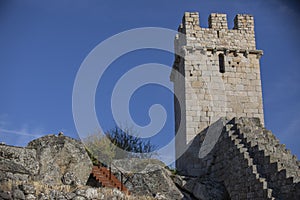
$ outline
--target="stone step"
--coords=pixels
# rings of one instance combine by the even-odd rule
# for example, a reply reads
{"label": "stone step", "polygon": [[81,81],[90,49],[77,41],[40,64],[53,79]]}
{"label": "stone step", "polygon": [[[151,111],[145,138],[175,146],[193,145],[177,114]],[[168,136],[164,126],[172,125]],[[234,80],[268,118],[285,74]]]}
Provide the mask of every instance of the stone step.
{"label": "stone step", "polygon": [[[277,159],[283,158],[287,158],[285,159],[289,161],[293,160],[294,164],[299,166],[297,157],[291,154],[290,150],[286,149],[285,145],[279,143],[279,142],[276,138],[268,137],[266,141],[259,143],[260,139],[263,140],[265,140],[264,136],[261,134],[253,135],[249,135],[251,134],[244,135],[243,133],[239,133],[239,138],[244,139],[248,142],[246,143],[250,143],[250,146],[255,146],[259,144],[261,144],[259,146],[260,150],[265,150],[265,154],[268,155],[273,155],[271,156],[275,158],[273,159],[279,158]],[[263,131],[270,134],[272,133],[269,131]],[[275,155],[274,153],[275,149],[277,151],[278,151]],[[285,156],[282,156],[282,154],[285,154]],[[266,144],[267,145],[262,145],[262,144]]]}
{"label": "stone step", "polygon": [[[243,171],[244,175],[241,176],[247,177],[248,181],[241,183],[241,185],[245,185],[245,187],[250,188],[248,192],[254,196],[254,198],[259,197],[259,198],[268,199],[275,199],[272,195],[272,189],[268,187],[268,183],[265,178],[261,177],[259,173],[258,172],[257,167],[254,163],[252,158],[251,158],[249,153],[247,147],[243,144],[242,139],[241,140],[232,128],[230,130],[226,132],[228,137],[224,137],[229,139],[231,145],[233,145],[234,149],[234,151],[230,152],[229,155],[229,159],[236,159],[240,161],[235,161],[241,163],[241,167],[245,170]],[[259,190],[261,194],[256,194]]]}
{"label": "stone step", "polygon": [[[273,155],[269,153],[265,153],[267,152],[263,150],[259,150],[262,149],[257,146],[259,145],[257,145],[253,147],[249,147],[249,152],[251,152],[250,155],[254,156],[255,154],[256,158],[255,160],[254,158],[255,163],[258,163],[262,165],[268,165],[272,163],[277,163],[277,167],[276,172],[274,169],[273,173],[277,173],[278,172],[282,169],[286,169],[287,171],[287,178],[292,176],[295,177],[297,176],[297,172],[295,172],[295,166],[293,165],[288,165],[282,158],[282,156],[271,156]],[[259,159],[259,157],[261,157],[265,159]]]}
{"label": "stone step", "polygon": [[[272,193],[276,196],[280,195],[282,186],[285,186],[289,191],[293,189],[293,184],[297,182],[299,178],[299,162],[296,157],[292,155],[290,151],[286,149],[285,145],[280,144],[274,135],[269,131],[263,130],[262,128],[248,127],[244,127],[236,125],[232,127],[237,127],[236,131],[233,131],[233,128],[230,129],[232,135],[231,138],[233,138],[241,149],[244,147],[240,147],[242,143],[253,160],[253,166],[256,166],[256,171],[252,168],[253,172],[257,172],[260,178],[265,178],[263,184],[264,190],[267,183],[268,189],[273,189]],[[246,155],[245,158],[249,158]],[[251,164],[250,162],[247,164]]]}
{"label": "stone step", "polygon": [[234,130],[234,127],[233,129],[234,125],[232,124],[226,124],[225,127],[225,129],[227,132],[231,130]]}
{"label": "stone step", "polygon": [[123,183],[120,182],[107,168],[103,167],[93,166],[92,170],[92,174],[95,178],[95,179],[101,183],[103,187],[116,188],[128,194],[130,193]]}
{"label": "stone step", "polygon": [[[291,161],[292,160],[294,161],[292,162],[295,168],[296,165],[299,168],[297,157],[292,155],[289,150],[286,149],[284,145],[280,145],[279,144],[280,148],[276,148],[274,147],[271,151],[270,149],[266,149],[264,145],[259,145],[258,142],[253,142],[253,138],[252,140],[246,137],[242,134],[241,135],[240,133],[239,138],[243,138],[242,141],[242,142],[247,144],[246,145],[248,148],[253,146],[259,150],[264,150],[264,152],[266,156],[270,155],[271,157],[271,162],[277,162],[282,163],[284,167],[289,167],[284,162],[290,163]],[[279,152],[274,153],[274,150],[276,150]],[[250,141],[250,146],[249,144]],[[283,155],[284,153],[284,157]]]}
{"label": "stone step", "polygon": [[[260,176],[260,175],[258,172],[257,167],[254,163],[252,158],[250,157],[247,146],[245,145],[244,145],[243,141],[240,137],[239,138],[237,133],[231,131],[231,135],[230,138],[233,142],[238,150],[243,156],[244,160],[246,161],[246,165],[251,169],[251,173],[253,174],[255,179],[260,183],[261,183],[261,186],[264,191],[264,197],[268,199],[274,199],[274,197],[272,195],[273,191],[272,189],[268,187],[268,183],[266,179]],[[261,151],[261,154],[263,154],[263,151]]]}

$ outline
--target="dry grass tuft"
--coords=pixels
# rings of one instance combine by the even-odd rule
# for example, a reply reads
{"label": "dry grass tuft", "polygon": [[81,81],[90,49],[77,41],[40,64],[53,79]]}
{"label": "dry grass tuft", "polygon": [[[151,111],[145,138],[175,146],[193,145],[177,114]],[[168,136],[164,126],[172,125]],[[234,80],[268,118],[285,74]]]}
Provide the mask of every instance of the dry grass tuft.
{"label": "dry grass tuft", "polygon": [[13,182],[10,180],[6,181],[1,182],[0,187],[0,191],[11,191],[12,190]]}
{"label": "dry grass tuft", "polygon": [[[54,190],[59,191],[65,193],[70,193],[74,192],[79,189],[85,190],[91,187],[87,186],[80,186],[74,187],[76,186],[62,185],[51,185],[41,184],[40,182],[36,181],[29,181],[25,182],[21,181],[13,181],[9,180],[4,182],[0,185],[0,191],[12,191],[14,187],[18,186],[22,184],[28,184],[33,185],[36,191],[36,195],[43,193],[47,195],[49,194],[51,190]],[[137,200],[135,199],[144,200],[152,200],[156,199],[150,196],[139,196],[124,194],[123,195],[118,192],[114,189],[106,188],[94,188],[97,190],[98,194],[103,194],[105,199],[111,199],[114,197],[118,196],[122,196],[121,200]]]}

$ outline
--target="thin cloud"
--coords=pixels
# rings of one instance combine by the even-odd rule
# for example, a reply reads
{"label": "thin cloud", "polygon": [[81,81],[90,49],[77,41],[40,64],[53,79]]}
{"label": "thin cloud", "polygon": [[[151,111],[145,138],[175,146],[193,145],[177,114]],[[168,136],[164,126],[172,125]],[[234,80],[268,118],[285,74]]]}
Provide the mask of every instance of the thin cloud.
{"label": "thin cloud", "polygon": [[39,133],[43,133],[43,129],[39,128],[32,129],[31,127],[29,130],[29,125],[27,124],[23,124],[21,128],[18,129],[14,128],[7,128],[10,127],[17,127],[10,122],[8,115],[4,113],[0,113],[0,137],[2,138],[7,137],[7,138],[12,136],[13,135],[21,136],[29,138],[35,138],[43,136],[43,135]]}
{"label": "thin cloud", "polygon": [[43,135],[37,134],[31,134],[25,131],[21,130],[16,130],[8,129],[0,128],[0,133],[9,134],[13,134],[23,136],[34,137],[37,138],[35,137],[40,137]]}

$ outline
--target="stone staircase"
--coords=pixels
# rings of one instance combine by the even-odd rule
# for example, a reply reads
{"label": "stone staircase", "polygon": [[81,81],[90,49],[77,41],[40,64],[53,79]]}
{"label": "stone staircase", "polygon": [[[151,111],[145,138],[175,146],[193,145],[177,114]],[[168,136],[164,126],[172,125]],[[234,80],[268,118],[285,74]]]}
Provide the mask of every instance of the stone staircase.
{"label": "stone staircase", "polygon": [[[232,200],[248,199],[251,200],[261,199],[300,200],[300,164],[296,157],[280,143],[273,134],[261,126],[259,118],[235,118],[231,120],[225,118],[221,118],[197,135],[181,158],[185,161],[186,165],[181,168],[180,174],[186,176],[191,176],[211,178],[223,184]],[[206,156],[203,156],[203,152],[205,152]],[[206,140],[210,140],[209,144]],[[209,148],[209,151],[204,151]]]}
{"label": "stone staircase", "polygon": [[[232,163],[241,163],[236,168],[233,166],[230,173],[228,173],[229,175],[228,179],[233,178],[235,179],[235,182],[238,182],[237,185],[242,186],[231,191],[232,199],[256,199],[258,198],[274,200],[273,191],[269,186],[265,178],[264,178],[258,173],[257,168],[246,147],[238,137],[232,129],[232,125],[228,124],[230,125],[226,125],[226,135],[222,135],[229,139],[231,143],[235,148],[229,148],[232,150],[229,153],[227,159],[231,162],[226,164],[229,165]],[[243,176],[244,178],[238,178]],[[247,180],[244,179],[247,177]],[[247,170],[240,170],[245,169]],[[237,173],[237,175],[234,174]]]}
{"label": "stone staircase", "polygon": [[258,119],[252,118],[241,118],[239,119],[235,118],[226,125],[226,133],[236,148],[240,153],[240,157],[244,157],[245,162],[247,162],[248,168],[251,169],[251,174],[255,175],[256,182],[262,183],[266,198],[269,199],[291,199],[299,199],[300,184],[299,181],[300,177],[299,162],[296,157],[292,155],[290,151],[286,149],[284,145],[280,144],[274,135],[269,131],[262,127]]}
{"label": "stone staircase", "polygon": [[112,174],[110,170],[105,167],[93,166],[92,171],[92,173],[91,173],[94,178],[101,183],[102,187],[112,188],[116,188],[121,191],[127,194],[129,194],[129,191],[121,181],[114,176],[114,174]]}

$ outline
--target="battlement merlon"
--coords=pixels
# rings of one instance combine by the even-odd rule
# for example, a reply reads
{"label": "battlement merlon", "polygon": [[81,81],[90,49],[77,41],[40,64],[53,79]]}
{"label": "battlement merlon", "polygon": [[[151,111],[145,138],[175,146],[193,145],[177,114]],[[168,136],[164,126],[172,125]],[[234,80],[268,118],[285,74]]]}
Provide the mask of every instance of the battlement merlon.
{"label": "battlement merlon", "polygon": [[[254,31],[254,18],[252,15],[246,14],[237,14],[234,19],[234,30],[241,30]],[[226,14],[215,13],[211,13],[209,16],[208,21],[208,27],[212,29],[220,29],[218,30],[224,29],[228,29],[227,16]],[[179,31],[183,29],[181,28],[192,29],[196,26],[200,26],[199,17],[199,13],[197,12],[185,12],[184,17],[183,15],[182,23],[179,28]]]}
{"label": "battlement merlon", "polygon": [[210,15],[208,19],[208,24],[209,28],[215,29],[218,30],[222,30],[222,29],[226,30],[228,29],[227,16],[228,15],[224,14],[213,13],[211,14]]}
{"label": "battlement merlon", "polygon": [[253,31],[253,35],[254,33],[254,17],[252,15],[244,14],[239,14],[235,16],[234,21],[234,28],[232,29],[240,30]]}
{"label": "battlement merlon", "polygon": [[254,28],[254,18],[252,15],[244,14],[239,14],[235,16],[234,21],[234,25],[233,29],[228,29],[227,17],[226,14],[213,13],[209,15],[208,22],[208,28],[202,28],[199,21],[199,12],[185,12],[181,23],[177,31],[186,35],[186,37],[184,38],[177,37],[176,40],[182,40],[180,41],[175,41],[176,49],[180,48],[184,46],[193,47],[212,48],[219,47],[227,49],[233,49],[245,51],[250,50],[256,50],[256,46]]}

